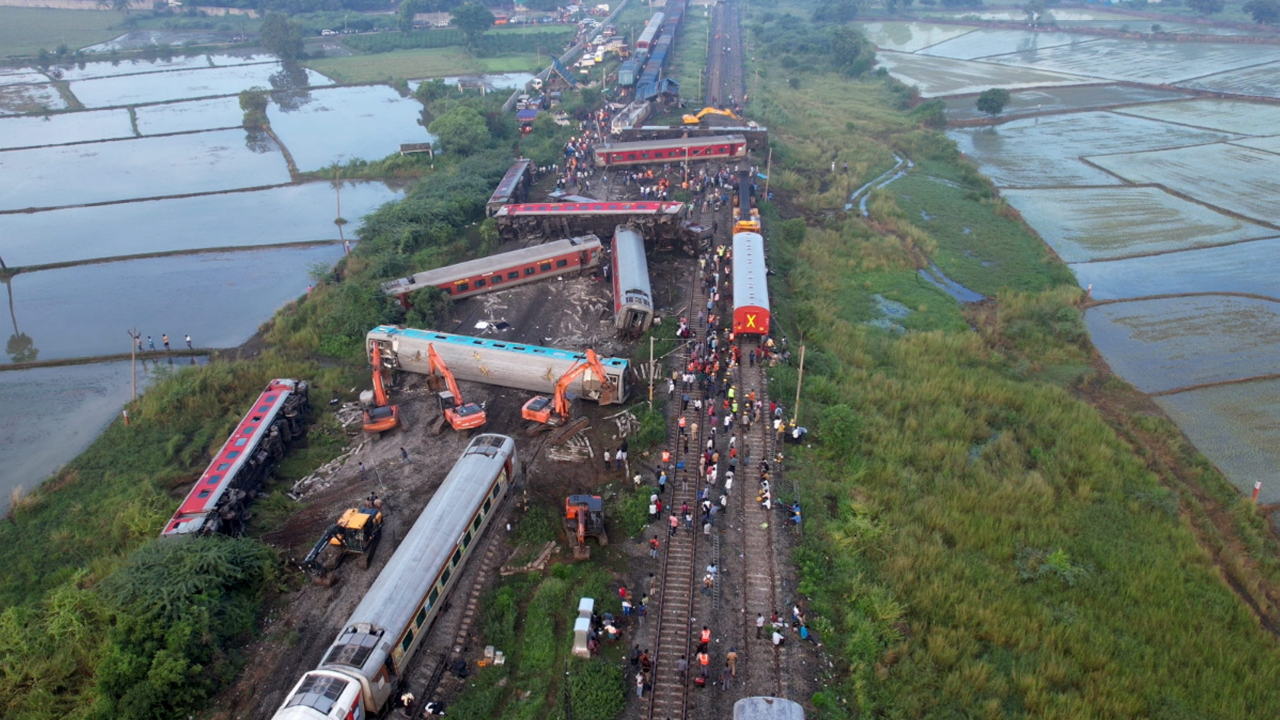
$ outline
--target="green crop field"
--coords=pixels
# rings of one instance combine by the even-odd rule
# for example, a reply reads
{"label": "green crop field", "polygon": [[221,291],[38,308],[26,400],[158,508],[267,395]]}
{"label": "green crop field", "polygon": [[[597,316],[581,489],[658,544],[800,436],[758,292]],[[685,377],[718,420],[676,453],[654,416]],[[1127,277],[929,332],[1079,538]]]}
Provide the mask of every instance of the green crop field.
{"label": "green crop field", "polygon": [[0,7],[0,57],[31,55],[42,49],[53,51],[60,45],[64,44],[72,50],[105,41],[123,34],[123,30],[111,30],[112,26],[118,24],[123,17],[117,13],[105,11],[62,10],[35,8]]}
{"label": "green crop field", "polygon": [[308,67],[341,82],[348,83],[374,82],[397,79],[415,79],[468,74],[531,71],[537,70],[537,56],[533,53],[481,58],[473,57],[460,47],[428,48],[427,49],[399,50],[384,53],[315,59],[307,62]]}

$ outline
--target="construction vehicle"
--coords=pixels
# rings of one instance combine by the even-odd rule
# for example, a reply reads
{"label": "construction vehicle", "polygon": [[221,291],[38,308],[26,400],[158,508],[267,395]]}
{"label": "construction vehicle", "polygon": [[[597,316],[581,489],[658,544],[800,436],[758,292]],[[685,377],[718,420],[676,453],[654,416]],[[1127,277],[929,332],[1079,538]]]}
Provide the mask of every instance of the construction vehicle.
{"label": "construction vehicle", "polygon": [[390,404],[383,378],[383,367],[379,348],[375,347],[371,358],[373,383],[373,391],[361,391],[360,400],[363,411],[363,431],[376,438],[384,432],[397,428],[400,423],[398,406]]}
{"label": "construction vehicle", "polygon": [[590,348],[586,350],[586,360],[577,362],[557,380],[552,398],[539,395],[526,402],[522,409],[522,417],[535,423],[525,430],[529,436],[551,428],[563,426],[567,423],[573,427],[586,425],[586,418],[581,418],[570,424],[569,419],[572,411],[571,398],[568,393],[568,387],[586,371],[591,370],[599,383],[598,399],[601,404],[607,404],[613,401],[613,395],[616,389],[606,373],[595,352]]}
{"label": "construction vehicle", "polygon": [[709,115],[718,115],[741,121],[740,117],[730,110],[723,110],[709,106],[704,108],[696,114],[685,114],[682,122],[686,125],[697,125],[702,123],[704,118]]}
{"label": "construction vehicle", "polygon": [[565,529],[575,560],[587,560],[590,556],[590,549],[585,542],[588,537],[595,537],[601,547],[608,545],[608,538],[605,528],[605,522],[602,497],[587,495],[572,495],[567,497],[565,507]]}
{"label": "construction vehicle", "polygon": [[434,345],[428,343],[429,366],[427,380],[428,386],[437,396],[442,414],[433,427],[433,434],[440,435],[446,422],[456,431],[471,430],[483,426],[488,420],[484,409],[475,403],[465,403],[454,376],[434,349]]}
{"label": "construction vehicle", "polygon": [[371,500],[363,507],[347,509],[337,522],[329,527],[301,564],[304,571],[310,576],[315,584],[327,587],[334,583],[336,570],[347,555],[362,555],[364,559],[363,566],[367,569],[381,537],[384,518],[381,508],[381,502],[371,496]]}

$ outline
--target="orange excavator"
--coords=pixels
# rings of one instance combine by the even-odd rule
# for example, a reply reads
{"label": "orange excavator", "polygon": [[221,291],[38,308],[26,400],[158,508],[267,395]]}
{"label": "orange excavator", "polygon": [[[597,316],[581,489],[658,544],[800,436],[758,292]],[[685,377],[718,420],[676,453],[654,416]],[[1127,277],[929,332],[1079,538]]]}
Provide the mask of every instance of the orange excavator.
{"label": "orange excavator", "polygon": [[587,495],[571,495],[566,498],[564,523],[567,537],[572,548],[573,558],[577,560],[587,560],[590,556],[590,549],[586,543],[586,538],[595,537],[601,547],[608,545],[602,497]]}
{"label": "orange excavator", "polygon": [[400,423],[398,406],[390,404],[384,383],[380,349],[374,346],[372,360],[373,391],[363,391],[360,395],[360,400],[363,410],[363,430],[375,438],[383,432],[395,429]]}
{"label": "orange excavator", "polygon": [[455,378],[435,350],[433,344],[428,344],[429,367],[427,383],[429,388],[437,394],[442,415],[433,428],[434,435],[442,433],[446,422],[456,431],[471,430],[483,426],[488,420],[485,410],[475,403],[465,403]]}
{"label": "orange excavator", "polygon": [[592,349],[586,349],[586,359],[577,363],[556,381],[553,399],[542,396],[535,396],[522,407],[522,417],[541,425],[530,428],[532,434],[547,428],[564,425],[569,419],[572,409],[568,391],[568,387],[589,369],[594,373],[600,385],[598,401],[602,404],[611,403],[616,389],[606,373],[597,356]]}

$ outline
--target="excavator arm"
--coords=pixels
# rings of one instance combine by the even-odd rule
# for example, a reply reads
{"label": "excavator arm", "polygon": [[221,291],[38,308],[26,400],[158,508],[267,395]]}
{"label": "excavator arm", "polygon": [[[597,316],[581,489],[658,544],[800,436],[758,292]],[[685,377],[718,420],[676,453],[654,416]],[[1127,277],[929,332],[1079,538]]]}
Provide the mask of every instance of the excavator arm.
{"label": "excavator arm", "polygon": [[723,110],[712,107],[705,107],[695,115],[687,114],[683,116],[683,123],[689,125],[699,124],[708,115],[712,114],[725,116],[737,120],[742,119],[730,110]]}
{"label": "excavator arm", "polygon": [[443,360],[437,353],[432,344],[428,344],[429,364],[429,374],[434,375],[438,375],[443,378],[449,391],[452,393],[459,406],[463,405],[464,401],[454,376],[449,370]]}

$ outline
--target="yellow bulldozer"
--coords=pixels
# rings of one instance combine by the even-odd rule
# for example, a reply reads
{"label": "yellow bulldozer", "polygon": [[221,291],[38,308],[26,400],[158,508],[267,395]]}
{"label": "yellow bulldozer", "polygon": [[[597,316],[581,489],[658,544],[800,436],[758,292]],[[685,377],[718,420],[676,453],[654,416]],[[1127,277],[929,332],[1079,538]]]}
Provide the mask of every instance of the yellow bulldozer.
{"label": "yellow bulldozer", "polygon": [[316,585],[329,587],[336,581],[335,572],[347,555],[362,555],[364,568],[368,568],[381,537],[384,519],[380,501],[372,496],[365,506],[346,510],[335,524],[331,525],[300,565]]}

